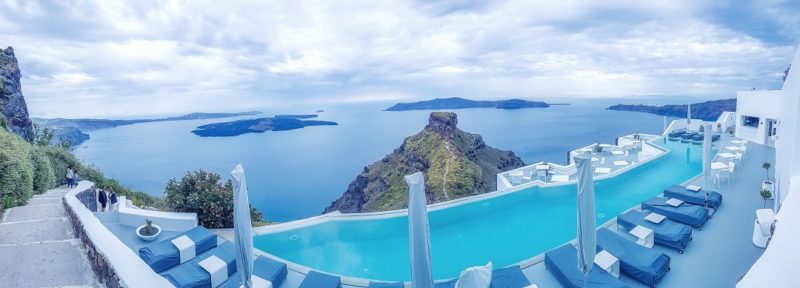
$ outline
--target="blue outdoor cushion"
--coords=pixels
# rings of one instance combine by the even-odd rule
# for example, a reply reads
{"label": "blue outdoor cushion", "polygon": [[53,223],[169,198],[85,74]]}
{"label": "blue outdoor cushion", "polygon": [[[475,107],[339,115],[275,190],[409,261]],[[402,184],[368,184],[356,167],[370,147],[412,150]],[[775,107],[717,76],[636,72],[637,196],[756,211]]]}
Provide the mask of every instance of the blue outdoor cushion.
{"label": "blue outdoor cushion", "polygon": [[180,252],[170,241],[181,236],[185,235],[195,242],[196,255],[199,255],[217,246],[217,238],[215,234],[202,226],[198,226],[184,233],[148,246],[139,249],[139,255],[155,272],[159,273],[180,264]]}

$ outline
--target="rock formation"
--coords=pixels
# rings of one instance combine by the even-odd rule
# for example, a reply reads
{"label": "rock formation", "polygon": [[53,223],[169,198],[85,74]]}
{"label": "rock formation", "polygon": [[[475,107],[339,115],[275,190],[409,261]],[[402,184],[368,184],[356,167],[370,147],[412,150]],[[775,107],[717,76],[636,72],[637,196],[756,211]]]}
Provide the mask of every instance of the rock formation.
{"label": "rock formation", "polygon": [[524,166],[523,161],[512,152],[500,150],[486,145],[480,135],[465,132],[457,128],[457,117],[455,113],[447,112],[434,112],[430,114],[428,125],[420,133],[406,138],[403,144],[381,160],[371,164],[364,169],[349,186],[342,196],[325,209],[325,213],[337,210],[344,213],[382,211],[407,208],[407,186],[402,177],[418,171],[424,172],[426,176],[426,191],[428,204],[494,191],[496,187],[496,173]]}
{"label": "rock formation", "polygon": [[[715,100],[692,104],[692,118],[696,119],[700,119],[708,121],[716,121],[721,114],[726,111],[736,111],[736,99],[724,99],[720,100]],[[629,111],[650,113],[652,114],[676,117],[681,118],[685,118],[687,113],[688,105],[665,105],[661,106],[645,105],[630,105],[618,104],[607,108],[609,110]]]}
{"label": "rock formation", "polygon": [[4,124],[6,128],[30,142],[32,142],[34,137],[33,128],[28,112],[26,103],[22,94],[20,82],[21,75],[17,60],[12,47],[8,47],[6,50],[0,49],[0,119],[0,124]]}

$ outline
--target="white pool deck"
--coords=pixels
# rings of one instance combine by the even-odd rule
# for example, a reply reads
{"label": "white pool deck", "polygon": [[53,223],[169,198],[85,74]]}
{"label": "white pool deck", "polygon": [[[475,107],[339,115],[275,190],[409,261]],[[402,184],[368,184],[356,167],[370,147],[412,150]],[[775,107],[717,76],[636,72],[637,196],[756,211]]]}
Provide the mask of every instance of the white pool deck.
{"label": "white pool deck", "polygon": [[[736,282],[763,253],[764,249],[756,247],[752,242],[752,232],[756,209],[764,208],[764,202],[759,193],[765,172],[760,165],[766,161],[774,163],[774,148],[750,143],[742,162],[730,183],[723,182],[720,188],[716,190],[723,195],[723,202],[719,209],[700,231],[693,230],[693,239],[681,255],[675,250],[657,245],[652,248],[671,256],[671,269],[657,285],[657,287],[734,287]],[[540,287],[562,287],[544,266],[543,261],[524,270],[526,276]],[[632,287],[646,287],[648,286],[622,274],[621,280]],[[689,182],[694,185],[703,186],[705,181],[699,177]],[[724,136],[717,145],[726,146],[732,138]],[[771,199],[766,207],[772,207]]]}

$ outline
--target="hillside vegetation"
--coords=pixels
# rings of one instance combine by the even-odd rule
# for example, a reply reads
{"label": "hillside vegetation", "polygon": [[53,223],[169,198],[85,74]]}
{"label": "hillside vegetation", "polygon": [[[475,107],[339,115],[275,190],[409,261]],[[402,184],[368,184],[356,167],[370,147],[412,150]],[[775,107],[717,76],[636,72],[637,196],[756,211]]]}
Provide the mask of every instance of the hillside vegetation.
{"label": "hillside vegetation", "polygon": [[[65,185],[66,181],[65,177],[67,168],[71,166],[75,167],[82,179],[92,181],[99,187],[111,187],[118,195],[122,195],[133,201],[135,205],[142,207],[160,207],[160,199],[149,195],[143,192],[134,191],[121,185],[116,180],[107,178],[95,167],[84,165],[69,151],[61,147],[31,144],[20,137],[0,128],[0,155],[0,203],[6,208],[23,205],[35,194],[39,194],[58,186]],[[33,143],[50,143],[48,141],[41,140]]]}

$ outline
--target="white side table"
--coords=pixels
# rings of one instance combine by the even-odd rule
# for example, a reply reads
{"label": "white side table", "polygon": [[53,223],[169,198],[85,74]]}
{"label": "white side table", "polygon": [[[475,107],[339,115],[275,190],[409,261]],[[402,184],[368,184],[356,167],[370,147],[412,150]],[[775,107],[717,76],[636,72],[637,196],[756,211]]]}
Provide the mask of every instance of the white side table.
{"label": "white side table", "polygon": [[620,267],[618,258],[614,256],[605,250],[603,250],[596,254],[594,261],[598,266],[606,271],[614,277],[619,278],[620,271]]}
{"label": "white side table", "polygon": [[628,232],[639,239],[635,242],[638,244],[648,248],[652,248],[654,244],[654,235],[653,230],[643,226],[638,225]]}

